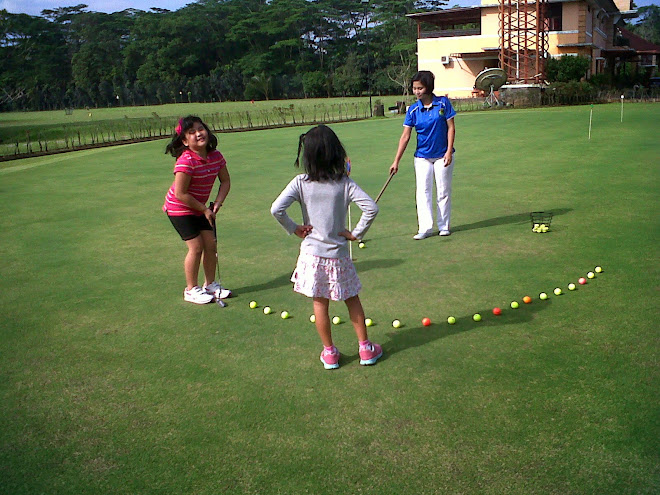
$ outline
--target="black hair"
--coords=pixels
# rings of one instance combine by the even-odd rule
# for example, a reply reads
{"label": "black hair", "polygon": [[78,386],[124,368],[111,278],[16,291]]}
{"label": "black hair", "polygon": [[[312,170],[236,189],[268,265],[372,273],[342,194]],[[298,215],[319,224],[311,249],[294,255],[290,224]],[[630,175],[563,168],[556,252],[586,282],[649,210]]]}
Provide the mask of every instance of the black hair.
{"label": "black hair", "polygon": [[306,133],[301,135],[299,139],[298,154],[295,164],[296,168],[300,166],[300,155],[302,150],[302,159],[303,167],[309,179],[313,181],[338,180],[346,173],[346,164],[347,154],[342,144],[337,136],[328,126],[322,125],[318,125]]}
{"label": "black hair", "polygon": [[170,154],[176,158],[180,157],[187,147],[183,143],[183,139],[187,131],[195,125],[193,124],[200,123],[205,128],[208,134],[208,140],[206,148],[208,152],[215,150],[217,147],[218,142],[217,137],[213,134],[209,128],[199,117],[193,115],[189,115],[179,120],[171,141],[166,147],[165,153]]}
{"label": "black hair", "polygon": [[421,83],[426,89],[426,94],[430,94],[433,93],[434,87],[434,81],[435,77],[433,73],[430,71],[423,70],[416,73],[411,80],[411,84],[417,81]]}

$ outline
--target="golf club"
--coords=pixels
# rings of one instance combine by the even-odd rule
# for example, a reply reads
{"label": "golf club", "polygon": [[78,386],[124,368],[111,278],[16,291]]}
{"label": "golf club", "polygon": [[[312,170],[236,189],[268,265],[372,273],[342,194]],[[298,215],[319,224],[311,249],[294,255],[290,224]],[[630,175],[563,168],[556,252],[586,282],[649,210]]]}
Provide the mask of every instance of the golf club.
{"label": "golf club", "polygon": [[[213,220],[212,224],[214,240],[215,240],[215,246],[216,266],[216,270],[218,282],[220,282],[219,259],[217,249],[217,237],[216,222]],[[220,297],[219,291],[216,291],[215,295],[215,302],[221,307],[226,307],[227,305]],[[210,208],[213,209],[213,202],[210,203]]]}
{"label": "golf club", "polygon": [[383,194],[385,190],[388,186],[395,174],[395,172],[391,172],[388,179],[387,180],[376,198],[375,201],[377,203]]}

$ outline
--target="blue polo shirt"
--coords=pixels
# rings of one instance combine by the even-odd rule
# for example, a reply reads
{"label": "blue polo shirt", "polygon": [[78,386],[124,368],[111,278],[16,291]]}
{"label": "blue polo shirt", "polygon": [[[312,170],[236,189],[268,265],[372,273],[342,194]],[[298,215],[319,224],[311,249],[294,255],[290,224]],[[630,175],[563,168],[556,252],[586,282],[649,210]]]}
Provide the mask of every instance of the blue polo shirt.
{"label": "blue polo shirt", "polygon": [[407,127],[414,127],[417,134],[417,147],[414,156],[424,158],[439,158],[445,155],[447,151],[448,141],[448,131],[447,120],[453,118],[456,114],[449,99],[443,96],[439,97],[434,95],[431,108],[425,108],[420,100],[409,107],[403,125]]}

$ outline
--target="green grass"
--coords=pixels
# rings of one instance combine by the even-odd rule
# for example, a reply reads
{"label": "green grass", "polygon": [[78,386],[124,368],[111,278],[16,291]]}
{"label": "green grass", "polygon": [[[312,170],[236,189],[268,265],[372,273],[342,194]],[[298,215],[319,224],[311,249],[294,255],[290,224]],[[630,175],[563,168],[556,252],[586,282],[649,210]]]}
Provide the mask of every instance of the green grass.
{"label": "green grass", "polygon": [[[220,215],[220,254],[224,282],[238,294],[225,309],[182,302],[184,246],[159,208],[171,180],[172,160],[163,154],[165,141],[99,149],[0,164],[1,281],[0,380],[0,493],[17,494],[181,493],[198,494],[438,494],[648,494],[660,492],[658,288],[658,104],[629,104],[622,125],[617,104],[595,106],[592,139],[586,140],[590,106],[462,114],[458,115],[452,237],[412,241],[416,228],[411,148],[380,203],[381,211],[362,249],[354,249],[366,314],[377,322],[369,336],[384,346],[385,356],[375,367],[359,367],[354,332],[348,323],[335,327],[335,342],[344,354],[340,370],[326,373],[317,359],[321,344],[309,319],[311,301],[293,292],[288,280],[298,254],[298,238],[288,237],[269,214],[270,204],[292,176],[299,128],[220,135],[220,148],[228,160],[233,187]],[[375,196],[384,184],[402,126],[399,118],[333,125],[352,158],[354,179]],[[587,285],[556,298],[551,291],[576,280],[599,264],[605,271]],[[551,233],[532,234],[529,211],[554,210]],[[252,299],[275,310],[274,316],[247,308]],[[533,295],[533,303],[511,311],[509,302]],[[331,312],[347,320],[346,307],[333,303]],[[389,326],[394,317],[404,322],[398,331]],[[423,315],[434,320],[431,328],[420,325]],[[284,308],[294,316],[287,321],[277,316]],[[548,301],[537,300],[541,290],[552,295]],[[495,305],[504,308],[499,318],[490,312]],[[459,320],[453,327],[445,322],[450,314]],[[478,311],[484,318],[479,324],[470,319]]]}

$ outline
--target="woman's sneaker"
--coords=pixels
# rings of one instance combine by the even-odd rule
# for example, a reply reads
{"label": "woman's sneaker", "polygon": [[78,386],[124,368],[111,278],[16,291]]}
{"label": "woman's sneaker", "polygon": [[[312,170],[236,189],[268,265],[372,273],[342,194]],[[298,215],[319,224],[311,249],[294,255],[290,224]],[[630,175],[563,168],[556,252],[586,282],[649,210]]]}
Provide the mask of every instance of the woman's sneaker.
{"label": "woman's sneaker", "polygon": [[213,299],[213,295],[209,294],[201,289],[198,285],[189,290],[187,289],[184,290],[184,301],[191,302],[197,304],[205,304],[210,303]]}
{"label": "woman's sneaker", "polygon": [[381,346],[377,344],[370,343],[364,347],[360,347],[359,351],[360,359],[360,365],[371,365],[375,364],[378,359],[383,356],[383,352]]}
{"label": "woman's sneaker", "polygon": [[335,346],[332,351],[327,350],[323,350],[320,356],[320,359],[323,364],[325,369],[329,370],[331,369],[335,369],[339,367],[339,363],[340,353]]}
{"label": "woman's sneaker", "polygon": [[222,287],[217,281],[213,281],[212,283],[204,286],[204,289],[207,293],[220,299],[228,298],[232,296],[232,291],[228,289]]}

